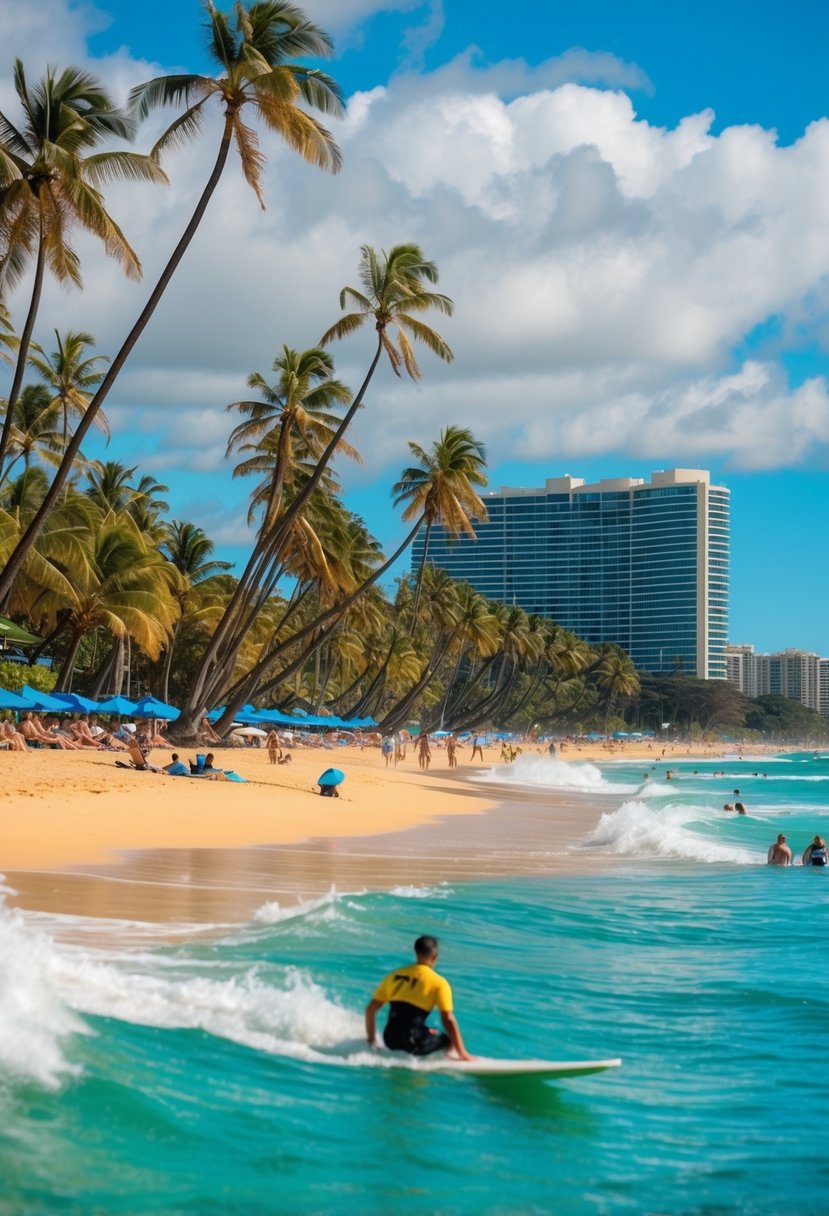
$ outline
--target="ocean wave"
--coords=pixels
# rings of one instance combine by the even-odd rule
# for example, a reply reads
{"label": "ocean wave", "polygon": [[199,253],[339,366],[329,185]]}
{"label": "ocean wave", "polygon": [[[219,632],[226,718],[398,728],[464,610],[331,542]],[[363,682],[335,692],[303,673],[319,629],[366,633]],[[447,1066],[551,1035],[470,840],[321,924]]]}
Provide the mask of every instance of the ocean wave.
{"label": "ocean wave", "polygon": [[318,912],[323,912],[326,919],[339,919],[335,906],[341,897],[333,884],[327,893],[317,898],[301,901],[294,904],[282,905],[277,901],[269,901],[259,907],[253,914],[253,921],[258,924],[271,925],[297,919],[301,919]]}
{"label": "ocean wave", "polygon": [[453,893],[446,883],[441,883],[436,886],[398,885],[390,889],[388,894],[399,898],[409,899],[446,898]]}
{"label": "ocean wave", "polygon": [[485,783],[567,789],[588,792],[615,793],[622,794],[636,792],[640,787],[608,782],[597,765],[586,762],[574,762],[541,756],[521,756],[512,764],[497,766],[476,776],[476,780]]}
{"label": "ocean wave", "polygon": [[617,811],[603,814],[595,830],[587,839],[583,847],[603,850],[615,855],[633,858],[657,858],[746,865],[758,863],[761,859],[748,849],[721,844],[690,829],[689,825],[712,817],[711,810],[702,807],[671,804],[656,809],[639,800],[625,802]]}
{"label": "ocean wave", "polygon": [[64,1001],[54,975],[56,952],[50,938],[27,927],[22,914],[0,907],[0,1074],[4,1079],[23,1080],[56,1089],[64,1078],[78,1072],[77,1066],[70,1064],[63,1053],[63,1042],[73,1034],[85,1032],[85,1026],[72,1012]]}

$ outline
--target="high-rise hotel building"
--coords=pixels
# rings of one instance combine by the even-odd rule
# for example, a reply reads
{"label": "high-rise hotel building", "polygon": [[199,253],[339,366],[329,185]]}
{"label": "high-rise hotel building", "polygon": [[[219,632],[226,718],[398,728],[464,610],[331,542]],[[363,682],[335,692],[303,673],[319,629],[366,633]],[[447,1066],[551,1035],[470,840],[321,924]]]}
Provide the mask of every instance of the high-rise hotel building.
{"label": "high-rise hotel building", "polygon": [[[724,679],[728,618],[729,490],[711,485],[708,471],[674,469],[654,472],[651,480],[624,478],[590,484],[568,475],[550,480],[540,489],[504,488],[484,496],[490,522],[475,525],[477,540],[450,537],[437,525],[431,532],[427,560],[486,596],[550,618],[592,644],[615,642],[629,654],[638,670],[653,672],[680,670],[704,678]],[[422,558],[425,533],[421,531],[413,549],[414,569]]]}

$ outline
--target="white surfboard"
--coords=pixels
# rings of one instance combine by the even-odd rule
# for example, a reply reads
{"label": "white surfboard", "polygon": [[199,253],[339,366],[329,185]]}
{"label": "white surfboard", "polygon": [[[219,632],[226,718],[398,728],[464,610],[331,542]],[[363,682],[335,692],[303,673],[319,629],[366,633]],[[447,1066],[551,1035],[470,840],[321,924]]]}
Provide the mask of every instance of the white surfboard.
{"label": "white surfboard", "polygon": [[504,1059],[479,1057],[469,1061],[454,1060],[443,1057],[439,1059],[418,1061],[418,1071],[447,1073],[453,1075],[480,1077],[534,1077],[539,1079],[562,1078],[592,1074],[621,1066],[621,1058],[584,1061],[552,1061]]}

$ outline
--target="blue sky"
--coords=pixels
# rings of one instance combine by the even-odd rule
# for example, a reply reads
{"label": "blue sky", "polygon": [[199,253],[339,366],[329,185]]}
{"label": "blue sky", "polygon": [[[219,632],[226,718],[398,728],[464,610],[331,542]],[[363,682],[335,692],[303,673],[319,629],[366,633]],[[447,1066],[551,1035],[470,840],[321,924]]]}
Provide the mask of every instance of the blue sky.
{"label": "blue sky", "polygon": [[[310,346],[335,315],[338,287],[355,277],[359,244],[417,239],[442,267],[441,287],[457,302],[456,318],[441,326],[458,357],[450,370],[424,361],[424,384],[415,388],[381,375],[356,433],[367,464],[343,473],[350,504],[389,547],[400,534],[387,493],[406,457],[406,438],[428,443],[448,421],[472,426],[489,445],[491,484],[535,484],[564,471],[591,479],[675,466],[707,468],[733,491],[732,638],[767,650],[793,644],[829,653],[825,608],[829,578],[823,557],[829,434],[827,374],[829,123],[817,123],[827,112],[825,64],[829,11],[819,3],[567,3],[514,0],[507,10],[486,0],[317,0],[305,9],[333,32],[339,52],[330,67],[349,97],[350,116],[340,137],[347,166],[339,179],[328,179],[272,150],[264,217],[231,167],[206,225],[108,407],[114,433],[109,451],[170,483],[173,510],[207,527],[231,558],[243,553],[245,492],[220,457],[229,425],[221,407],[242,393],[247,371],[267,371],[281,342]],[[84,59],[119,91],[161,69],[205,69],[197,5],[187,0],[100,1],[93,7],[60,0],[0,0],[9,49],[37,70],[39,57]],[[114,193],[112,208],[144,259],[147,281],[179,230],[209,158],[205,148],[168,165],[173,184],[163,197]],[[141,295],[84,246],[85,295],[47,294],[48,326],[89,327],[104,351],[115,346]],[[367,350],[356,341],[335,352],[342,377],[356,385]]]}

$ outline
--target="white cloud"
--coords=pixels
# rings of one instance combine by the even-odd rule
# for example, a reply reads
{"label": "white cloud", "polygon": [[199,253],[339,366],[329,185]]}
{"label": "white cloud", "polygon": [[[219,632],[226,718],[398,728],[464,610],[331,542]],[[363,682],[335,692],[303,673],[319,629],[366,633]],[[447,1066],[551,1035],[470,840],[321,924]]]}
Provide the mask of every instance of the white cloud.
{"label": "white cloud", "polygon": [[[449,369],[423,355],[424,383],[416,388],[381,372],[356,427],[369,472],[405,461],[407,437],[429,441],[446,422],[472,426],[500,456],[575,457],[617,451],[672,463],[713,458],[755,468],[807,461],[828,440],[826,384],[818,378],[793,391],[767,351],[750,360],[732,355],[754,329],[774,315],[783,335],[795,328],[819,340],[826,330],[829,238],[824,201],[829,193],[829,121],[815,122],[793,146],[779,147],[773,132],[745,125],[713,135],[711,112],[688,116],[670,130],[642,121],[625,93],[563,82],[567,73],[637,71],[583,51],[536,68],[510,62],[478,69],[471,53],[428,75],[408,71],[353,99],[338,131],[346,163],[338,179],[301,164],[278,144],[269,143],[264,215],[232,162],[189,252],[107,406],[116,430],[125,413],[147,450],[147,468],[210,468],[225,477],[226,402],[243,395],[249,371],[267,372],[280,345],[311,346],[336,315],[339,287],[355,280],[360,245],[415,240],[441,265],[441,287],[456,301],[456,317],[436,321],[456,350]],[[145,285],[129,285],[89,241],[82,241],[87,289],[83,295],[46,290],[42,325],[90,329],[104,350],[115,351],[187,220],[215,155],[216,122],[202,140],[169,160],[171,186],[110,189],[109,204],[145,262]],[[357,386],[372,348],[371,330],[335,351],[341,377]],[[429,6],[355,1],[342,10],[352,22],[391,6],[428,19]],[[149,67],[117,57],[97,66],[121,82],[149,74]],[[82,39],[87,27],[76,13],[66,39]],[[138,141],[145,147],[163,121],[158,117]],[[312,14],[326,21],[322,0]]]}

